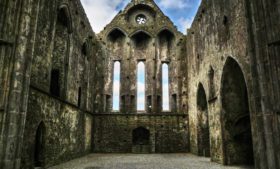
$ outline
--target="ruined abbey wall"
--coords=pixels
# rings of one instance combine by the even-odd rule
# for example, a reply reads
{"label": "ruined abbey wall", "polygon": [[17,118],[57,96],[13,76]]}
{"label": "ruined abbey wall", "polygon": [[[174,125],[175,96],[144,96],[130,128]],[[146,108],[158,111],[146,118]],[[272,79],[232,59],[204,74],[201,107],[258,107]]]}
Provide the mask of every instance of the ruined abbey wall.
{"label": "ruined abbey wall", "polygon": [[[280,81],[279,68],[280,36],[279,29],[280,5],[279,1],[247,0],[203,0],[193,23],[186,36],[179,32],[168,17],[167,18],[152,0],[134,0],[109,23],[100,34],[95,35],[79,0],[12,0],[0,0],[0,169],[27,169],[37,167],[49,167],[91,153],[168,153],[189,152],[202,156],[211,157],[212,161],[228,165],[253,165],[257,169],[280,169],[280,124],[280,92],[279,87]],[[137,111],[137,66],[138,62],[144,62],[146,70],[145,110]],[[121,63],[120,79],[120,108],[117,112],[113,110],[113,66],[116,61]],[[164,111],[162,105],[162,64],[169,64],[169,111]],[[140,17],[141,24],[136,20]]]}
{"label": "ruined abbey wall", "polygon": [[[6,7],[0,10],[6,10],[6,16],[2,16],[5,20],[7,24],[1,25],[3,36],[1,36],[1,84],[1,121],[1,152],[8,150],[5,154],[1,154],[1,165],[5,168],[12,168],[21,164],[21,168],[31,168],[35,166],[51,166],[86,154],[92,152],[92,129],[93,117],[91,112],[101,104],[97,91],[102,87],[102,80],[96,80],[102,78],[103,64],[103,53],[102,48],[92,30],[80,1],[51,1],[44,0],[31,2],[23,1],[0,1]],[[12,23],[18,23],[21,27],[12,31]],[[7,140],[10,136],[14,135],[15,139],[13,143]],[[15,163],[8,159],[22,158]],[[15,110],[20,110],[21,114],[15,114]],[[8,128],[9,125],[14,126],[12,131]],[[15,95],[11,95],[14,90]],[[9,99],[15,99],[13,102]],[[7,36],[10,34],[15,36]]]}
{"label": "ruined abbey wall", "polygon": [[[210,143],[210,157],[214,161],[226,164],[255,163],[255,168],[277,168],[279,160],[279,153],[277,149],[278,141],[279,122],[277,112],[279,104],[273,101],[279,100],[278,93],[279,82],[278,76],[279,60],[276,55],[279,54],[279,37],[277,31],[279,32],[279,23],[273,20],[267,19],[279,16],[279,3],[275,2],[237,1],[222,1],[203,1],[200,7],[192,26],[188,31],[187,40],[188,76],[189,104],[190,142],[190,148],[191,152],[199,155],[207,155],[207,145],[200,141],[203,136],[203,131],[209,127],[208,131]],[[267,111],[267,103],[275,103],[275,105],[271,105]],[[253,144],[253,148],[248,149],[252,143],[248,142],[252,139]],[[248,134],[239,135],[238,133],[246,132],[246,127]],[[250,132],[250,128],[253,138],[248,137]],[[202,87],[204,95],[200,92]]]}
{"label": "ruined abbey wall", "polygon": [[[104,29],[98,36],[100,41],[104,43],[106,47],[105,75],[104,78],[105,83],[103,101],[104,108],[94,116],[94,152],[121,152],[125,153],[138,152],[142,153],[176,152],[187,152],[189,147],[188,134],[188,122],[182,119],[187,119],[187,98],[186,79],[182,77],[187,71],[180,66],[186,65],[184,35],[179,32],[167,16],[165,16],[153,1],[136,1],[129,3],[127,7],[116,16],[111,23],[107,25]],[[137,64],[142,61],[145,65],[145,109],[141,111],[137,110]],[[169,98],[170,110],[164,111],[162,105],[162,66],[165,62],[169,67]],[[113,110],[113,76],[115,62],[120,62],[120,110]],[[133,143],[133,131],[140,127],[149,130],[150,136],[149,143],[143,146]],[[138,16],[145,16],[147,20],[146,24],[141,25],[134,19]]]}

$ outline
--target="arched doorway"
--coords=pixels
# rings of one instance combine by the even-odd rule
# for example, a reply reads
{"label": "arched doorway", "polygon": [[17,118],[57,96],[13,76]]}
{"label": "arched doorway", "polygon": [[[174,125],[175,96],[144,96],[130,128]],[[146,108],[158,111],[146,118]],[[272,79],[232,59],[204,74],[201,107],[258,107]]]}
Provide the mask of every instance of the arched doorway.
{"label": "arched doorway", "polygon": [[208,108],[206,94],[203,85],[200,83],[198,87],[197,98],[197,109],[198,127],[198,155],[201,156],[210,157],[210,138],[209,125]]}
{"label": "arched doorway", "polygon": [[248,101],[248,96],[247,89],[244,76],[242,71],[238,63],[232,58],[228,58],[225,65],[223,70],[222,81],[221,95],[223,112],[222,116],[223,136],[225,160],[225,164],[230,165],[250,165],[254,164],[253,150],[251,128],[250,115]]}
{"label": "arched doorway", "polygon": [[149,144],[150,136],[150,131],[143,127],[140,127],[133,130],[133,144],[136,145],[147,145]]}
{"label": "arched doorway", "polygon": [[35,141],[34,154],[34,166],[37,167],[43,167],[44,163],[44,150],[45,134],[45,126],[43,122],[41,122],[37,129],[35,137]]}
{"label": "arched doorway", "polygon": [[132,131],[132,141],[133,145],[132,150],[133,153],[149,153],[151,152],[150,139],[150,131],[147,129],[143,127],[138,127]]}

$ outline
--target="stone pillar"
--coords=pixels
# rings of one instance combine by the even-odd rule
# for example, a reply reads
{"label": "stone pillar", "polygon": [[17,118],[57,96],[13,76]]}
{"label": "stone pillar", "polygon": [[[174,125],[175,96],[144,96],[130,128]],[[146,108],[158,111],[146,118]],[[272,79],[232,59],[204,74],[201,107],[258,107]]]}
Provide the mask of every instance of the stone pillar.
{"label": "stone pillar", "polygon": [[[12,39],[14,52],[9,53],[10,61],[9,73],[6,80],[8,80],[7,85],[7,96],[4,103],[5,107],[2,111],[3,115],[3,121],[1,121],[0,146],[0,169],[20,169],[21,150],[23,134],[25,126],[25,121],[29,89],[31,65],[32,61],[33,43],[36,27],[35,23],[37,18],[33,21],[30,16],[37,16],[39,1],[35,0],[18,0],[16,1],[7,1],[8,5],[7,13],[7,24],[3,30],[10,31],[14,29],[14,32],[5,33],[12,35],[9,37]],[[15,7],[13,6],[17,6],[16,11],[9,11]],[[18,23],[19,25],[15,24],[13,23]]]}

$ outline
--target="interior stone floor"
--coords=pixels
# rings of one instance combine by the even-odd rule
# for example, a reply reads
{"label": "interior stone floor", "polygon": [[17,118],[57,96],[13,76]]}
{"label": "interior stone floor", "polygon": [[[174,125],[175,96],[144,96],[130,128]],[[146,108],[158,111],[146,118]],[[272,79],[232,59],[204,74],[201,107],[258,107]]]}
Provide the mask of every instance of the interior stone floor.
{"label": "interior stone floor", "polygon": [[198,157],[194,155],[188,154],[148,154],[150,155],[142,154],[92,154],[85,157],[73,160],[63,164],[49,168],[50,169],[253,169],[253,167],[237,166],[235,167],[223,166],[219,164],[211,162],[209,158]]}

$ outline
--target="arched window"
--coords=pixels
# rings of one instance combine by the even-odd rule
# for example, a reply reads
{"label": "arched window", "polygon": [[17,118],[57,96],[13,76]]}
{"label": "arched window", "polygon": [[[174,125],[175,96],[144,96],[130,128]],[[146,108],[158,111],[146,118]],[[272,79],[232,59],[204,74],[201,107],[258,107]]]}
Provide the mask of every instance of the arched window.
{"label": "arched window", "polygon": [[145,65],[143,61],[142,61],[138,63],[137,70],[137,110],[140,111],[144,111],[145,109]]}
{"label": "arched window", "polygon": [[162,68],[162,98],[163,100],[162,105],[163,111],[168,111],[170,110],[169,97],[169,67],[167,63],[163,63]]}
{"label": "arched window", "polygon": [[45,126],[43,122],[41,122],[38,127],[36,133],[35,137],[34,158],[34,166],[37,167],[42,167],[44,164],[44,155],[45,137],[45,133],[46,131]]}
{"label": "arched window", "polygon": [[115,62],[114,63],[113,83],[113,111],[119,111],[120,109],[120,63],[121,62],[117,61]]}

